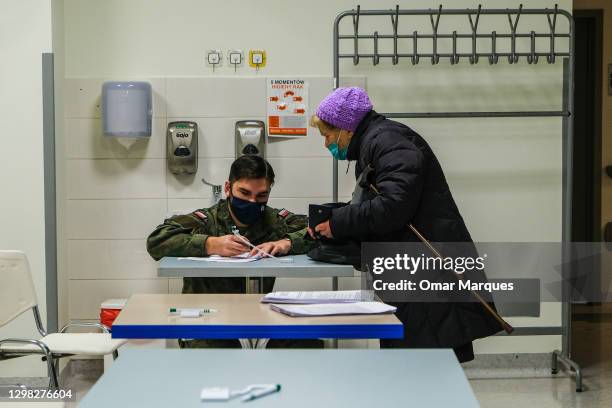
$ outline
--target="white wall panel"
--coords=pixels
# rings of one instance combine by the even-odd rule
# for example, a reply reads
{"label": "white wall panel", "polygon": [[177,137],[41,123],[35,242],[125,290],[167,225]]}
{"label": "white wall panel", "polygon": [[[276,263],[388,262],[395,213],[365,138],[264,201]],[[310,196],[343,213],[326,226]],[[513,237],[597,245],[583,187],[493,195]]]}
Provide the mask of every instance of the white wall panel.
{"label": "white wall panel", "polygon": [[116,279],[140,279],[157,277],[157,263],[151,258],[146,250],[146,241],[142,239],[132,240],[67,240],[67,249],[68,269],[70,279],[97,279],[101,280]]}
{"label": "white wall panel", "polygon": [[276,177],[274,187],[274,195],[279,198],[304,197],[326,197],[330,195],[332,182],[331,178],[332,170],[332,161],[331,156],[326,158],[270,158],[269,161],[274,169]]}
{"label": "white wall panel", "polygon": [[102,302],[108,299],[119,298],[129,298],[132,294],[141,293],[161,294],[168,293],[168,279],[161,279],[123,280],[71,280],[69,284],[69,307],[71,319],[94,319],[99,318],[100,306]]}
{"label": "white wall panel", "polygon": [[105,159],[86,160],[75,159],[67,161],[66,165],[68,176],[68,199],[138,199],[149,198],[166,199],[166,161],[162,159],[125,159],[121,160]]}
{"label": "white wall panel", "polygon": [[102,129],[102,120],[98,118],[66,118],[64,128],[66,158],[71,159],[123,159],[146,158],[165,158],[166,147],[165,143],[166,121],[162,118],[152,118],[152,137],[139,139],[128,149],[122,145],[114,137],[104,137]]}
{"label": "white wall panel", "polygon": [[265,116],[265,106],[263,102],[266,97],[265,78],[258,78],[216,77],[218,78],[167,78],[167,99],[168,117],[243,117],[247,118]]}
{"label": "white wall panel", "polygon": [[69,200],[67,204],[67,211],[69,215],[67,221],[67,239],[141,239],[146,237],[163,218],[167,210],[166,199],[152,199],[150,200]]}
{"label": "white wall panel", "polygon": [[177,175],[167,171],[167,195],[169,199],[182,198],[212,198],[212,187],[204,184],[200,179],[204,178],[210,183],[223,186],[228,177],[233,158],[202,158],[198,160],[198,168],[196,174],[183,174]]}

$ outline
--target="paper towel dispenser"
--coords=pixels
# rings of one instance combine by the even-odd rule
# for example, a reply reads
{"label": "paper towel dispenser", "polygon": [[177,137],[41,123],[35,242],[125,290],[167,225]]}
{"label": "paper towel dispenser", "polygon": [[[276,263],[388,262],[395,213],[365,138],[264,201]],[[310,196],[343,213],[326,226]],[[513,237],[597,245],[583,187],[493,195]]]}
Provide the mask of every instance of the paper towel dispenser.
{"label": "paper towel dispenser", "polygon": [[167,132],[167,158],[169,171],[174,174],[191,174],[196,173],[198,160],[198,130],[197,123],[186,121],[177,121],[168,123]]}
{"label": "paper towel dispenser", "polygon": [[265,157],[265,126],[263,121],[245,120],[236,122],[235,127],[235,153],[236,157],[244,155],[257,155],[261,157]]}
{"label": "paper towel dispenser", "polygon": [[140,140],[147,140],[152,134],[152,88],[148,82],[136,81],[121,82],[113,81],[103,82],[102,89],[102,102],[101,107],[103,132],[104,136],[113,138],[127,149]]}

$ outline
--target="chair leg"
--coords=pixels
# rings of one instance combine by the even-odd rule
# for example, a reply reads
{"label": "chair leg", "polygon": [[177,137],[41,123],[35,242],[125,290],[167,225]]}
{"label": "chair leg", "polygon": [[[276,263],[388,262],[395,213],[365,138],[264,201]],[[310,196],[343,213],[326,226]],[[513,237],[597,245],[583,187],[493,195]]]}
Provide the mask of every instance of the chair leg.
{"label": "chair leg", "polygon": [[46,358],[47,362],[48,370],[50,380],[49,383],[49,389],[54,390],[58,390],[59,388],[58,373],[55,367],[60,365],[56,364],[60,361],[58,359],[56,363],[56,361],[50,353]]}

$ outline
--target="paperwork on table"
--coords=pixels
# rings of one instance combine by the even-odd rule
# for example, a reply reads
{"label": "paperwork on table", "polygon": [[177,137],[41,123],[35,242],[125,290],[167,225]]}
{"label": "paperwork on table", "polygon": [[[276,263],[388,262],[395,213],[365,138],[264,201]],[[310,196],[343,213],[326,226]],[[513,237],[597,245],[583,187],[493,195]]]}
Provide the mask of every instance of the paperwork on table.
{"label": "paperwork on table", "polygon": [[256,254],[251,256],[249,252],[244,252],[244,253],[231,257],[225,257],[217,255],[211,255],[207,257],[179,257],[178,260],[187,260],[209,262],[236,263],[244,263],[256,261],[262,258],[262,254]]}
{"label": "paperwork on table", "polygon": [[291,305],[287,304],[270,304],[272,310],[294,317],[319,316],[346,315],[381,314],[396,312],[396,307],[391,306],[384,303],[371,301],[372,302],[338,303],[312,304]]}
{"label": "paperwork on table", "polygon": [[302,304],[342,303],[352,303],[366,301],[372,301],[374,297],[373,291],[353,290],[348,290],[344,291],[285,291],[273,292],[266,294],[260,302],[264,303]]}

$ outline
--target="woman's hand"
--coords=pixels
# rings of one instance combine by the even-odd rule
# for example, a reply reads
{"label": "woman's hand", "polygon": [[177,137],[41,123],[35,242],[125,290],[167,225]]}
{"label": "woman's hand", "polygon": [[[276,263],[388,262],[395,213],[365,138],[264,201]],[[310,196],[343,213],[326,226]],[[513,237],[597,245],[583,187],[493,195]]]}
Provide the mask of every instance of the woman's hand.
{"label": "woman's hand", "polygon": [[[290,251],[291,247],[291,241],[287,238],[276,241],[268,242],[255,246],[262,251],[274,256],[279,256],[286,255]],[[265,255],[258,250],[253,248],[250,253],[250,257],[259,253],[265,256]]]}
{"label": "woman's hand", "polygon": [[[330,220],[328,220],[324,222],[319,224],[315,227],[315,232],[320,234],[322,236],[331,239],[333,239],[333,237],[330,226],[329,221]],[[311,232],[311,236],[313,235]]]}
{"label": "woman's hand", "polygon": [[311,227],[307,227],[307,231],[311,238],[313,239],[317,239],[317,238],[314,231]]}

